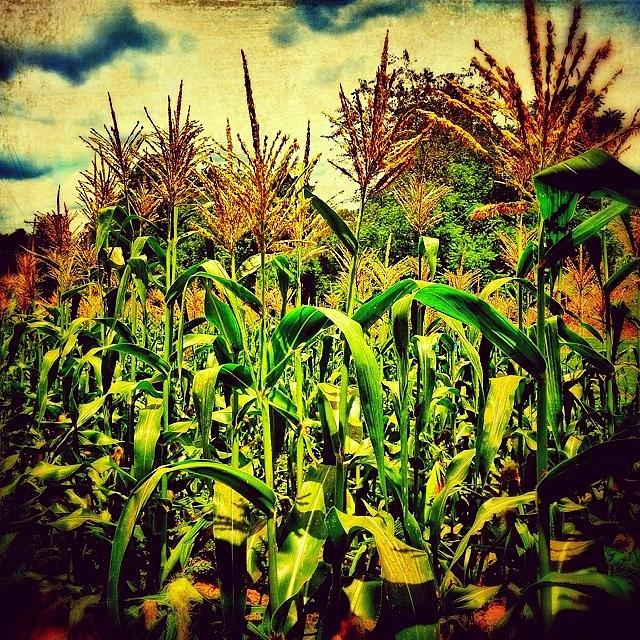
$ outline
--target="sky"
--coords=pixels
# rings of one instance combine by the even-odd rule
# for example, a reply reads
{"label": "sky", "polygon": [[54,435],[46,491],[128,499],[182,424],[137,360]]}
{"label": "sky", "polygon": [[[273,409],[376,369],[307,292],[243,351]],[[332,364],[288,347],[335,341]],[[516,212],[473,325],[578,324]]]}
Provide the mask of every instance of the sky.
{"label": "sky", "polygon": [[[521,4],[518,0],[133,0],[0,0],[0,189],[0,232],[7,233],[32,219],[34,212],[53,209],[59,185],[62,198],[72,208],[77,206],[76,186],[80,171],[88,167],[92,155],[80,137],[110,121],[107,92],[111,92],[121,131],[128,131],[138,120],[149,130],[144,107],[160,122],[165,118],[167,95],[176,96],[180,80],[184,80],[184,98],[209,135],[224,141],[226,118],[230,119],[232,128],[248,139],[249,126],[244,95],[240,49],[246,50],[261,130],[272,135],[279,129],[303,142],[308,118],[312,124],[312,152],[323,154],[314,177],[320,197],[348,204],[354,187],[326,161],[336,155],[325,135],[330,131],[325,114],[337,109],[339,85],[352,90],[360,78],[374,77],[385,32],[389,29],[391,53],[399,55],[406,49],[418,68],[428,67],[436,73],[458,71],[469,66],[475,38],[503,64],[510,64],[525,89],[529,89],[526,45]],[[624,73],[609,92],[607,105],[633,113],[640,103],[640,2],[636,0],[583,0],[583,25],[593,46],[611,36],[615,50],[599,78],[603,82],[621,66]],[[573,2],[562,0],[539,2],[539,19],[553,18],[560,46],[564,41]],[[621,160],[640,171],[640,140]]]}

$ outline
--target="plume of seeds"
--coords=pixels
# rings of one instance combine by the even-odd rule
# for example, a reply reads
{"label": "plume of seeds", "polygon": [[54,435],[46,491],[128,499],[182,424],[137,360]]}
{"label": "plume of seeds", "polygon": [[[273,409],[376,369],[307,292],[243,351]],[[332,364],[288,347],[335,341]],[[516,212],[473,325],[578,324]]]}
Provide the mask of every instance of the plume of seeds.
{"label": "plume of seeds", "polygon": [[450,187],[426,181],[424,170],[410,173],[394,188],[394,195],[396,200],[404,209],[408,222],[419,235],[425,235],[441,220],[442,216],[434,211],[440,203],[451,191]]}
{"label": "plume of seeds", "polygon": [[108,98],[112,122],[110,126],[104,125],[105,134],[101,134],[95,129],[91,129],[89,136],[81,139],[107,164],[116,177],[117,181],[117,195],[126,200],[128,205],[131,188],[131,183],[140,149],[143,142],[141,124],[137,122],[125,139],[121,138],[119,127],[111,96],[108,93]]}
{"label": "plume of seeds", "polygon": [[63,292],[82,281],[86,273],[87,260],[91,253],[90,248],[83,240],[82,234],[73,228],[75,216],[70,212],[66,203],[61,202],[60,193],[60,188],[58,188],[56,204],[56,209],[45,213],[40,212],[36,213],[35,232],[42,244],[40,257],[45,265],[47,274],[53,282],[55,287],[55,292]]}
{"label": "plume of seeds", "polygon": [[[560,291],[566,298],[566,305],[569,311],[579,315],[579,318],[601,327],[602,319],[599,312],[594,313],[594,309],[604,308],[602,292],[598,284],[597,273],[585,254],[583,247],[580,247],[576,257],[567,261],[566,269],[563,276],[560,280]],[[578,331],[582,333],[583,328],[569,316],[568,321],[575,324]]]}
{"label": "plume of seeds", "polygon": [[[220,170],[231,175],[228,186],[233,191],[227,196],[242,212],[242,216],[256,240],[259,250],[267,250],[288,233],[290,219],[297,200],[297,195],[308,181],[315,162],[299,163],[297,153],[299,148],[296,140],[289,142],[289,137],[278,131],[271,141],[267,136],[261,138],[246,56],[242,50],[242,59],[246,99],[251,129],[251,146],[247,145],[238,134],[242,155],[228,149],[224,156],[225,162]],[[228,132],[228,141],[232,138]]]}
{"label": "plume of seeds", "polygon": [[[515,238],[502,231],[497,232],[497,237],[502,247],[501,256],[506,265],[515,273],[523,249],[529,241],[537,239],[537,229],[528,229],[522,226],[517,230]],[[533,277],[532,273],[529,277]]]}
{"label": "plume of seeds", "polygon": [[[531,178],[540,169],[582,152],[593,146],[598,146],[616,155],[622,152],[630,138],[640,132],[640,114],[636,112],[627,126],[595,127],[607,92],[622,71],[615,72],[607,83],[599,87],[592,86],[597,70],[612,55],[611,41],[604,42],[591,53],[587,52],[587,33],[577,36],[581,19],[580,5],[575,6],[566,41],[561,54],[557,51],[554,24],[548,20],[542,37],[539,32],[534,0],[524,0],[524,8],[531,75],[534,89],[533,102],[527,101],[512,69],[500,66],[495,58],[475,40],[475,46],[481,55],[472,59],[471,66],[491,92],[470,89],[452,81],[447,82],[450,92],[437,92],[454,111],[463,113],[475,122],[480,121],[491,134],[486,149],[489,158],[506,182],[525,198],[533,199]],[[468,131],[474,145],[479,145],[473,131]],[[487,210],[486,215],[500,212]]]}
{"label": "plume of seeds", "polygon": [[361,199],[377,194],[392,184],[412,163],[416,148],[424,137],[423,133],[416,135],[410,129],[411,111],[399,117],[394,114],[390,101],[396,77],[396,71],[388,73],[388,31],[385,38],[373,92],[366,92],[361,88],[355,90],[349,99],[341,85],[339,94],[340,106],[336,116],[329,116],[333,131],[329,137],[342,149],[342,163],[330,161],[336,168],[358,185]]}
{"label": "plume of seeds", "polygon": [[80,173],[80,179],[77,186],[77,190],[83,213],[86,215],[89,226],[94,229],[99,209],[116,204],[119,198],[118,193],[118,187],[116,174],[106,162],[103,156],[94,153],[91,168]]}
{"label": "plume of seeds", "polygon": [[[135,180],[135,188],[131,195],[131,201],[132,207],[137,216],[146,221],[151,222],[156,222],[160,219],[162,200],[158,192],[154,187],[150,177],[142,170]],[[145,155],[140,159],[140,166],[143,167],[146,161]]]}
{"label": "plume of seeds", "polygon": [[39,299],[38,284],[38,263],[37,258],[33,251],[22,251],[16,255],[16,272],[3,275],[2,284],[3,292],[7,292],[14,297],[18,308],[23,313],[28,313],[32,308],[34,303]]}
{"label": "plume of seeds", "polygon": [[520,217],[531,210],[532,206],[531,202],[523,200],[509,202],[491,203],[476,207],[471,213],[470,217],[472,220],[479,221],[499,216]]}
{"label": "plume of seeds", "polygon": [[290,211],[287,236],[279,245],[274,246],[274,250],[290,251],[301,250],[298,254],[304,262],[313,259],[317,254],[316,250],[321,240],[329,234],[329,229],[324,219],[311,205],[311,200],[305,197],[303,189],[307,185],[303,180],[308,181],[311,173],[315,167],[320,156],[311,157],[311,132],[310,123],[308,120],[303,161],[294,167],[294,177],[297,177],[299,187],[295,196],[295,202]]}
{"label": "plume of seeds", "polygon": [[202,157],[204,149],[204,143],[201,137],[203,127],[190,117],[190,107],[187,108],[186,116],[183,120],[182,101],[183,84],[181,80],[175,108],[172,108],[171,97],[167,97],[167,113],[168,129],[164,130],[157,126],[145,106],[145,112],[153,128],[153,132],[146,140],[151,152],[145,157],[143,169],[150,178],[152,186],[160,195],[167,209],[172,211],[175,206],[195,198],[196,193],[195,184],[197,177],[197,166]]}
{"label": "plume of seeds", "polygon": [[481,274],[479,270],[464,270],[464,257],[463,255],[459,266],[455,271],[447,270],[443,274],[447,284],[459,290],[474,292],[479,288]]}
{"label": "plume of seeds", "polygon": [[200,192],[202,197],[198,201],[197,205],[203,224],[192,223],[192,227],[201,235],[213,241],[224,249],[231,255],[235,255],[238,243],[249,231],[251,227],[249,212],[244,203],[244,190],[241,186],[240,181],[247,178],[243,173],[237,158],[234,154],[230,123],[227,119],[227,144],[218,151],[223,163],[218,163],[208,158],[200,180]]}

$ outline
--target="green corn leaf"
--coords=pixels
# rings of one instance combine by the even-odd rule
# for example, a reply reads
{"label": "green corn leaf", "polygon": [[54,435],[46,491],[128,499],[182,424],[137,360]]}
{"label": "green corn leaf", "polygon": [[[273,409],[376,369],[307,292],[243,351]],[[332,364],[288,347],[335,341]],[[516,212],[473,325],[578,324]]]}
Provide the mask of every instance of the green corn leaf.
{"label": "green corn leaf", "polygon": [[418,289],[418,285],[415,281],[408,279],[404,279],[395,283],[384,291],[373,296],[359,307],[353,315],[353,320],[359,323],[365,330],[369,328],[389,310],[395,302]]}
{"label": "green corn leaf", "polygon": [[268,354],[269,362],[269,372],[265,381],[265,386],[269,387],[275,385],[295,350],[317,338],[319,334],[329,323],[328,318],[317,308],[304,305],[287,313],[281,320],[273,334],[270,342]]}
{"label": "green corn leaf", "polygon": [[584,363],[593,367],[597,371],[606,375],[612,375],[614,372],[614,366],[606,357],[595,350],[588,341],[568,327],[561,318],[557,318],[558,336],[572,349],[582,357]]}
{"label": "green corn leaf", "polygon": [[109,328],[109,330],[114,332],[122,338],[126,343],[135,343],[135,338],[131,330],[127,325],[117,318],[99,317],[93,319],[93,321]]}
{"label": "green corn leaf", "polygon": [[245,287],[227,278],[220,275],[220,269],[215,260],[209,260],[186,269],[174,282],[165,295],[165,300],[168,305],[172,304],[178,300],[183,294],[190,281],[196,277],[210,280],[220,286],[227,292],[236,297],[258,313],[260,313],[261,307],[261,302],[254,294]]}
{"label": "green corn leaf", "polygon": [[420,236],[418,244],[418,255],[427,259],[427,264],[429,269],[428,280],[434,280],[436,275],[437,257],[440,242],[438,238],[424,236]]}
{"label": "green corn leaf", "polygon": [[104,512],[104,518],[88,509],[81,508],[55,521],[51,522],[51,526],[60,531],[67,532],[78,528],[88,522],[104,525],[112,525],[107,518],[109,517],[109,512]]}
{"label": "green corn leaf", "polygon": [[343,592],[347,599],[349,604],[349,614],[353,615],[358,617],[362,626],[368,631],[372,631],[375,627],[378,621],[381,612],[382,590],[382,580],[365,580],[354,578],[343,587]]}
{"label": "green corn leaf", "polygon": [[481,477],[486,483],[487,477],[503,439],[505,433],[510,421],[513,410],[516,392],[523,378],[515,375],[509,375],[490,379],[489,389],[484,410],[483,428],[477,439],[476,448],[478,468]]}
{"label": "green corn leaf", "polygon": [[152,400],[147,405],[140,413],[135,429],[134,436],[134,462],[132,473],[136,480],[140,480],[148,475],[154,467],[155,453],[157,443],[160,436],[163,411],[162,402],[158,400]]}
{"label": "green corn leaf", "polygon": [[205,293],[205,315],[209,323],[214,325],[227,342],[231,350],[236,354],[240,352],[242,348],[242,335],[240,327],[236,319],[230,306],[206,290]]}
{"label": "green corn leaf", "polygon": [[537,254],[537,246],[531,239],[524,248],[519,258],[516,270],[516,274],[517,278],[525,278],[531,271],[535,265]]}
{"label": "green corn leaf", "polygon": [[560,436],[564,433],[563,424],[564,419],[563,412],[563,376],[561,363],[560,342],[557,317],[553,317],[546,320],[545,325],[545,334],[547,369],[546,381],[547,385],[547,418],[550,429],[555,439],[556,443],[560,443]]}
{"label": "green corn leaf", "polygon": [[596,234],[608,224],[611,220],[625,212],[628,208],[626,204],[618,202],[614,202],[604,209],[589,218],[564,235],[546,251],[541,262],[541,266],[548,267],[556,264],[566,257],[572,254],[574,250],[587,240]]}
{"label": "green corn leaf", "polygon": [[415,299],[439,312],[478,329],[487,339],[523,368],[535,378],[539,379],[545,370],[545,362],[540,352],[532,341],[520,331],[504,316],[486,302],[469,293],[456,290],[448,285],[428,283],[415,294]]}
{"label": "green corn leaf", "polygon": [[330,537],[339,537],[345,533],[349,534],[359,530],[365,530],[374,537],[380,561],[383,595],[387,600],[391,613],[396,640],[436,640],[439,632],[439,619],[435,583],[430,559],[427,552],[409,546],[395,537],[392,519],[381,515],[371,516],[352,516],[338,511],[332,507],[326,519]]}
{"label": "green corn leaf", "polygon": [[525,504],[532,502],[536,499],[536,492],[532,491],[525,494],[518,496],[493,497],[484,502],[479,508],[474,521],[470,528],[458,545],[449,566],[448,571],[450,573],[454,565],[462,556],[467,548],[472,536],[480,532],[484,525],[488,522],[495,516],[509,510],[515,509]]}
{"label": "green corn leaf", "polygon": [[495,597],[501,589],[502,585],[494,586],[481,586],[469,585],[465,587],[451,586],[445,593],[443,599],[443,609],[446,616],[450,616],[459,615],[467,612],[479,610],[483,607]]}
{"label": "green corn leaf", "polygon": [[102,351],[114,351],[118,353],[123,353],[132,356],[148,365],[160,373],[166,376],[170,374],[170,366],[166,361],[155,353],[148,349],[134,344],[126,343],[118,343],[99,348]]}
{"label": "green corn leaf", "polygon": [[477,394],[482,393],[483,387],[483,371],[480,356],[477,349],[467,338],[467,334],[462,323],[457,320],[447,316],[443,316],[442,321],[452,330],[455,335],[455,339],[461,346],[470,362],[475,377],[474,388]]}
{"label": "green corn leaf", "polygon": [[201,444],[204,458],[210,458],[210,433],[212,417],[212,413],[215,406],[216,394],[216,385],[220,368],[216,366],[197,371],[194,375],[192,389],[195,407],[201,435]]}
{"label": "green corn leaf", "polygon": [[640,438],[628,438],[613,440],[595,445],[579,453],[572,458],[564,461],[552,469],[540,482],[537,487],[537,491],[540,501],[546,504],[556,501],[588,486],[592,483],[625,468],[640,459]]}
{"label": "green corn leaf", "polygon": [[116,626],[120,628],[120,611],[119,590],[120,574],[123,560],[137,521],[144,507],[156,488],[162,477],[168,474],[184,472],[194,474],[229,486],[245,497],[251,504],[268,515],[275,510],[275,495],[271,489],[261,481],[243,472],[223,464],[207,461],[182,461],[158,467],[148,476],[137,484],[134,490],[125,504],[117,525],[112,544],[107,587],[107,604],[110,615]]}
{"label": "green corn leaf", "polygon": [[635,206],[640,206],[640,175],[626,166],[606,152],[596,148],[592,148],[586,152],[545,169],[534,176],[534,183],[539,197],[551,191],[560,191],[579,194],[599,198],[611,198]]}
{"label": "green corn leaf", "polygon": [[[246,602],[246,571],[247,555],[246,542],[252,530],[253,520],[249,517],[251,505],[240,493],[223,484],[217,484],[214,491],[213,500],[214,511],[213,530],[216,562],[221,592],[222,617],[226,632],[226,637],[230,640],[242,640],[246,623],[244,615]],[[250,465],[242,471],[247,472],[251,469]]]}
{"label": "green corn leaf", "polygon": [[57,371],[57,367],[60,356],[60,349],[53,349],[46,352],[42,359],[36,391],[36,397],[35,420],[37,424],[41,422],[45,414],[46,408],[48,390],[53,377]]}
{"label": "green corn leaf", "polygon": [[327,533],[325,522],[325,516],[333,501],[335,477],[335,467],[327,465],[314,465],[309,468],[296,498],[295,504],[286,524],[284,537],[278,553],[278,580],[279,606],[272,616],[273,630],[286,635],[296,621],[291,608],[291,602],[312,578],[322,560],[322,552]]}
{"label": "green corn leaf", "polygon": [[99,210],[97,216],[95,248],[97,254],[106,244],[113,221],[115,220],[124,218],[126,214],[125,210],[119,206],[117,206],[104,208]]}
{"label": "green corn leaf", "polygon": [[353,255],[358,251],[358,242],[353,233],[341,217],[331,207],[318,197],[313,194],[309,189],[305,189],[304,194],[306,198],[310,198],[313,206],[326,222],[329,227],[349,252]]}
{"label": "green corn leaf", "polygon": [[83,465],[79,464],[71,465],[56,465],[45,462],[41,462],[29,472],[30,476],[43,480],[51,480],[58,481],[63,480],[76,473]]}
{"label": "green corn leaf", "polygon": [[502,278],[497,278],[491,281],[486,285],[483,288],[478,295],[481,300],[488,301],[489,298],[501,288],[506,285],[514,281],[514,277],[504,277]]}
{"label": "green corn leaf", "polygon": [[183,568],[187,565],[192,550],[198,535],[204,529],[212,524],[211,520],[205,516],[202,516],[194,523],[180,539],[176,545],[172,550],[163,568],[161,579],[161,587],[179,564]]}
{"label": "green corn leaf", "polygon": [[452,459],[447,468],[444,486],[434,499],[429,512],[428,522],[430,527],[431,536],[431,540],[434,550],[434,554],[437,554],[442,528],[444,521],[446,500],[461,486],[468,474],[470,466],[475,455],[473,448],[459,453]]}
{"label": "green corn leaf", "polygon": [[366,423],[379,467],[380,481],[384,494],[386,490],[384,466],[384,430],[385,418],[382,404],[383,400],[380,368],[371,347],[367,344],[361,326],[338,310],[303,305],[286,314],[281,320],[272,337],[269,347],[269,373],[264,383],[267,388],[275,384],[293,353],[296,349],[318,337],[319,333],[330,323],[336,326],[343,335],[349,345],[355,368],[360,400]]}

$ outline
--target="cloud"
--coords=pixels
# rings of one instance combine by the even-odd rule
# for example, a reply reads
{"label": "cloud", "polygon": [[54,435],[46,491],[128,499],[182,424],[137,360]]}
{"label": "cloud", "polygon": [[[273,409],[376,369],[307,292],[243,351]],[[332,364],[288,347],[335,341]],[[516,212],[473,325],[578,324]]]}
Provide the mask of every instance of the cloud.
{"label": "cloud", "polygon": [[84,41],[67,47],[26,45],[16,48],[0,45],[0,81],[11,80],[23,67],[33,67],[58,74],[75,85],[83,83],[91,72],[109,63],[128,50],[152,51],[161,48],[166,42],[167,38],[163,31],[150,22],[139,22],[130,6],[125,5],[115,9],[92,27],[91,33]]}
{"label": "cloud", "polygon": [[28,159],[22,158],[14,154],[7,154],[4,152],[0,152],[0,180],[10,180],[33,179],[42,177],[51,173],[56,169],[53,165],[44,165],[36,163]]}
{"label": "cloud", "polygon": [[283,46],[287,46],[297,41],[301,34],[301,27],[305,27],[314,32],[323,32],[337,34],[349,33],[358,30],[368,21],[380,17],[401,15],[418,12],[424,7],[424,0],[298,0],[293,10],[293,15],[289,14],[272,32],[272,37],[275,42]]}

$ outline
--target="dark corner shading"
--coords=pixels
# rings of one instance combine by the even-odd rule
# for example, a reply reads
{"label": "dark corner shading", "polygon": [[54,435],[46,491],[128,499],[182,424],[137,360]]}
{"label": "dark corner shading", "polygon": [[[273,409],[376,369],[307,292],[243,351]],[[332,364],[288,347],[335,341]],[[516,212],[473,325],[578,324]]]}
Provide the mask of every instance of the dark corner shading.
{"label": "dark corner shading", "polygon": [[166,35],[154,24],[138,20],[131,7],[125,5],[114,9],[95,24],[84,41],[66,46],[42,45],[28,44],[22,47],[13,48],[0,43],[0,81],[11,80],[22,67],[34,67],[58,74],[74,84],[83,83],[91,72],[109,63],[127,50],[151,51],[160,49],[166,42]]}

